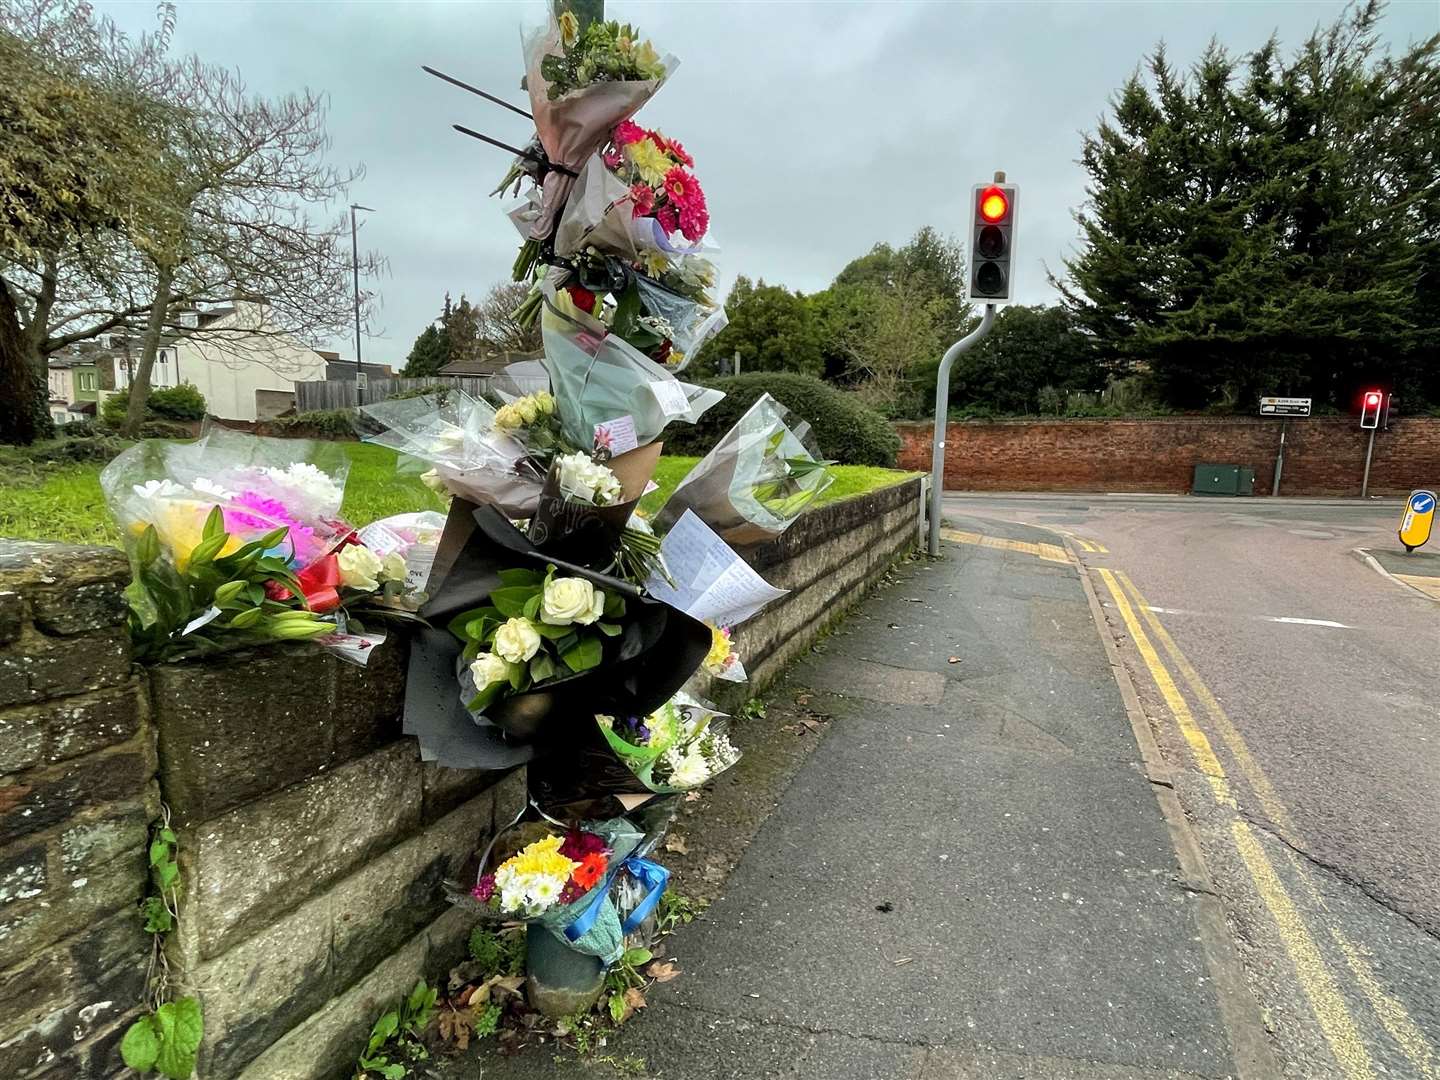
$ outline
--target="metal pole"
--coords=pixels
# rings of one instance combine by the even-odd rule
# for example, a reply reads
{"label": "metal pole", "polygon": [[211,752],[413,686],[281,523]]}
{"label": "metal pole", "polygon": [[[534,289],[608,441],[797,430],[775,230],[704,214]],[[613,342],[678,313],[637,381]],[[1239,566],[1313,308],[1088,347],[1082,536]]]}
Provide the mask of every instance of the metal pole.
{"label": "metal pole", "polygon": [[1283,473],[1284,451],[1288,420],[1282,420],[1280,439],[1275,468],[1274,479],[1272,487],[1272,497],[1280,495],[1281,480]]}
{"label": "metal pole", "polygon": [[928,537],[928,554],[938,557],[943,494],[945,438],[948,409],[948,396],[950,371],[956,359],[988,334],[996,315],[996,304],[986,304],[979,326],[947,350],[943,356],[937,377],[934,435],[932,447],[931,498]]}
{"label": "metal pole", "polygon": [[352,203],[350,210],[352,233],[352,271],[356,360],[356,405],[364,405],[363,392],[361,388],[361,374],[363,370],[361,359],[360,321],[358,279],[358,249],[356,215],[356,207]]}
{"label": "metal pole", "polygon": [[1368,482],[1371,466],[1371,460],[1375,443],[1376,429],[1371,428],[1368,442],[1363,475],[1361,497],[1365,499],[1368,495]]}

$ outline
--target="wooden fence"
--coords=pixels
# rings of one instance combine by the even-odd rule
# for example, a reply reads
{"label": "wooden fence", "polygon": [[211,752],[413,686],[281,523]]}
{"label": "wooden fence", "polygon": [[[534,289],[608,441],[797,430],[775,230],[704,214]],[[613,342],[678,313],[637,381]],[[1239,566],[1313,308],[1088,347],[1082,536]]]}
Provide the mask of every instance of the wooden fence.
{"label": "wooden fence", "polygon": [[[364,393],[366,403],[380,402],[408,390],[430,387],[460,390],[475,397],[484,395],[490,376],[450,376],[427,378],[370,378]],[[357,404],[354,380],[321,380],[295,382],[295,406],[297,413],[348,408]]]}

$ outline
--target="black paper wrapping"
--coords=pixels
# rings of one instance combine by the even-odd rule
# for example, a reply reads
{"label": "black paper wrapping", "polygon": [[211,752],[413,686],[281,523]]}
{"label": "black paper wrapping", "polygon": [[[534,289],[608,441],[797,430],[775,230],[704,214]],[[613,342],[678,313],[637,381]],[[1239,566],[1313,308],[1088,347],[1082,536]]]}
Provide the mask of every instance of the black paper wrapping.
{"label": "black paper wrapping", "polygon": [[[419,738],[423,758],[451,768],[504,769],[535,757],[587,746],[596,712],[644,716],[666,702],[700,666],[710,647],[711,635],[705,624],[619,580],[541,551],[492,506],[477,506],[457,498],[453,500],[431,576],[431,598],[419,612],[430,625],[416,634],[411,651],[406,691],[404,731]],[[532,738],[505,731],[488,717],[473,719],[464,704],[457,677],[464,645],[445,629],[455,615],[481,605],[499,583],[498,571],[531,564],[541,568],[548,564],[625,597],[627,608],[622,635],[606,642],[605,659],[598,667],[549,684],[532,693],[553,695],[554,703]],[[505,698],[512,706],[530,693]]]}

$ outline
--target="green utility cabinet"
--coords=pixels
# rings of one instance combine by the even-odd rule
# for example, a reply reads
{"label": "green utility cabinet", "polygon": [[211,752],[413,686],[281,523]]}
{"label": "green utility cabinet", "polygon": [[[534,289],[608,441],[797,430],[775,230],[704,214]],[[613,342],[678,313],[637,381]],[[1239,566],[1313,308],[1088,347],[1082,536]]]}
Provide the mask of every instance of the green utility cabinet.
{"label": "green utility cabinet", "polygon": [[1253,468],[1227,464],[1196,464],[1191,494],[1221,496],[1253,496],[1255,474]]}

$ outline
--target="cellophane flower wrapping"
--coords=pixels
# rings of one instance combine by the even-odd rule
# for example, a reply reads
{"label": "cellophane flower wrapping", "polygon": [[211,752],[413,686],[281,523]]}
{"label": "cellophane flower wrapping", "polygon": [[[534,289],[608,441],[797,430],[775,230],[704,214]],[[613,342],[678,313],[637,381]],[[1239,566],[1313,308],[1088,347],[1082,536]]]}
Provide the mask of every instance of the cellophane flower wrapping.
{"label": "cellophane flower wrapping", "polygon": [[725,714],[709,703],[682,692],[646,717],[621,717],[597,715],[596,723],[611,749],[626,765],[647,790],[662,794],[679,793],[697,788],[738,762],[740,753],[729,740]]}
{"label": "cellophane flower wrapping", "polygon": [[806,422],[795,420],[784,406],[765,393],[679,484],[656,517],[657,529],[669,528],[690,508],[726,541],[739,545],[759,543],[779,535],[834,481]]}
{"label": "cellophane flower wrapping", "polygon": [[597,426],[628,417],[633,422],[636,445],[642,447],[659,439],[665,427],[674,420],[693,423],[724,396],[723,392],[682,382],[671,373],[613,334],[601,335],[594,326],[565,317],[548,301],[541,318],[545,358],[566,436],[579,447],[594,446]]}
{"label": "cellophane flower wrapping", "polygon": [[420,511],[397,514],[377,520],[357,531],[361,542],[382,559],[396,553],[405,560],[406,574],[404,585],[406,592],[420,596],[426,588],[446,519],[445,515],[435,511]]}
{"label": "cellophane flower wrapping", "polygon": [[[526,82],[537,134],[549,161],[578,173],[588,159],[607,141],[615,125],[634,114],[653,96],[678,66],[678,60],[668,55],[659,60],[665,74],[657,79],[596,82],[550,99],[550,84],[542,71],[544,56],[561,52],[561,31],[554,19],[547,27],[532,34],[525,42]],[[530,238],[542,241],[551,236],[576,179],[556,168],[544,177],[541,205],[530,224]]]}
{"label": "cellophane flower wrapping", "polygon": [[364,441],[377,443],[429,464],[433,472],[424,477],[429,484],[479,504],[494,504],[513,517],[528,517],[534,510],[546,477],[544,467],[535,461],[519,432],[496,430],[496,410],[487,403],[454,389],[435,394],[405,399],[393,399],[360,407],[360,432]]}
{"label": "cellophane flower wrapping", "polygon": [[339,516],[349,459],[336,443],[264,438],[211,425],[194,444],[147,440],[126,450],[103,469],[100,480],[105,500],[127,539],[136,538],[147,525],[154,526],[165,554],[183,572],[213,507],[220,507],[231,542],[220,552],[222,556],[282,526],[289,530],[277,551],[297,572],[331,551],[352,530]]}
{"label": "cellophane flower wrapping", "polygon": [[[635,214],[636,202],[633,190],[607,166],[599,154],[589,157],[574,182],[563,215],[555,229],[555,249],[557,256],[572,257],[590,248],[635,262],[656,254],[672,261],[687,255],[716,253],[720,248],[708,234],[695,241],[688,240],[679,232],[667,232],[658,218]],[[517,227],[525,216],[523,208],[518,208]]]}
{"label": "cellophane flower wrapping", "polygon": [[[583,822],[574,830],[551,821],[531,822],[511,828],[493,847],[472,894],[482,914],[492,918],[538,923],[569,948],[613,964],[624,949],[621,921],[610,892],[624,862],[644,840],[644,833],[623,817]],[[595,905],[599,905],[591,926],[572,940],[565,931]],[[556,858],[562,846],[578,858],[568,858],[569,870],[563,856]],[[585,857],[596,854],[596,840],[603,844],[603,859]],[[521,861],[511,864],[509,873],[505,865],[518,855]],[[559,880],[563,870],[569,882]]]}

